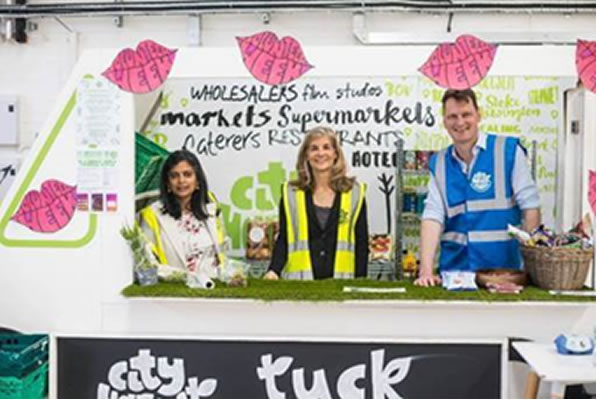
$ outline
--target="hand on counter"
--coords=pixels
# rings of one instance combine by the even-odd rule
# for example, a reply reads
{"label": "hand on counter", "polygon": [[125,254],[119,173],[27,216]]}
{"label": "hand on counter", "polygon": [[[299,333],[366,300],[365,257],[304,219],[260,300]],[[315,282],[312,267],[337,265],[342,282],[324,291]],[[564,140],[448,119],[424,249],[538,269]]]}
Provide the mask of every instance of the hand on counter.
{"label": "hand on counter", "polygon": [[419,276],[413,283],[417,286],[424,286],[422,287],[434,286],[441,283],[441,278],[437,275],[433,274],[433,272],[424,272],[422,270]]}
{"label": "hand on counter", "polygon": [[263,279],[268,280],[279,280],[279,277],[277,273],[272,270],[269,270],[263,277]]}

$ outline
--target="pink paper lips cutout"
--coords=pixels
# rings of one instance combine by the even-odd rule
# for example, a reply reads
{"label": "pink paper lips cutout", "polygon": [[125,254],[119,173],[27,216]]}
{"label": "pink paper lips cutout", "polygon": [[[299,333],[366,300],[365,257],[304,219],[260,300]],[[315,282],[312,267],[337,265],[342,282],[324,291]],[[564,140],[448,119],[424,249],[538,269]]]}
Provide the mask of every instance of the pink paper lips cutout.
{"label": "pink paper lips cutout", "polygon": [[285,37],[279,40],[275,33],[264,31],[248,37],[236,37],[242,55],[244,64],[252,75],[261,82],[271,85],[276,85],[288,83],[300,77],[313,67],[307,61],[302,50],[301,46],[298,41],[291,37]]}
{"label": "pink paper lips cutout", "polygon": [[497,45],[489,44],[471,35],[462,35],[457,38],[455,43],[445,43],[440,45],[436,48],[428,59],[419,69],[419,71],[442,87],[454,89],[468,89],[479,83],[487,74],[493,62],[497,49]]}
{"label": "pink paper lips cutout", "polygon": [[138,94],[151,92],[160,86],[167,78],[174,62],[177,50],[171,50],[151,40],[144,40],[138,44],[136,52],[129,48],[120,51],[108,69],[101,74],[123,90]]}
{"label": "pink paper lips cutout", "polygon": [[11,219],[23,225],[36,232],[50,233],[58,231],[68,224],[74,215],[76,202],[76,187],[68,185],[58,180],[50,179],[42,183],[40,192],[33,190],[29,191],[25,196],[20,207]]}
{"label": "pink paper lips cutout", "polygon": [[595,93],[596,91],[596,41],[586,41],[578,39],[577,43],[576,52],[576,66],[578,75],[585,87]]}

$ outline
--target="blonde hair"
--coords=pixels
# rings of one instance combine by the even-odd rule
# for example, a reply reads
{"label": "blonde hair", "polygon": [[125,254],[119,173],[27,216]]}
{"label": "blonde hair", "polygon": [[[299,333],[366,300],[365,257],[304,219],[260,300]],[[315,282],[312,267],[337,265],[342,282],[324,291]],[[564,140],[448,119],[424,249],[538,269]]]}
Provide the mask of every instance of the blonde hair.
{"label": "blonde hair", "polygon": [[332,167],[330,186],[335,192],[346,192],[352,189],[355,181],[355,177],[348,177],[346,174],[347,170],[345,158],[336,133],[335,131],[328,127],[318,126],[307,131],[302,144],[299,150],[296,167],[298,174],[298,178],[288,183],[303,190],[310,189],[314,189],[314,183],[312,171],[307,159],[307,154],[312,141],[319,138],[327,138],[335,151],[336,151],[337,157]]}

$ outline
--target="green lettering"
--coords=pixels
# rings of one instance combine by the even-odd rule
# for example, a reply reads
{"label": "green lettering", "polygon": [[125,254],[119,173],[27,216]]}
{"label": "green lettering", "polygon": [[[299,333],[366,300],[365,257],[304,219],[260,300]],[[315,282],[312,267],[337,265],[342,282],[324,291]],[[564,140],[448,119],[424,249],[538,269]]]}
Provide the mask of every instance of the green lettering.
{"label": "green lettering", "polygon": [[227,234],[231,239],[232,243],[231,244],[233,249],[241,248],[240,247],[241,242],[240,239],[241,215],[237,213],[232,213],[230,205],[224,203],[220,203],[221,210],[225,228]]}
{"label": "green lettering", "polygon": [[252,207],[252,202],[250,198],[246,196],[247,191],[253,187],[253,177],[246,176],[238,179],[233,185],[230,192],[230,197],[233,204],[238,208],[242,210],[250,210]]}
{"label": "green lettering", "polygon": [[263,188],[259,188],[257,189],[256,198],[256,206],[258,210],[270,210],[274,209],[274,203],[273,203],[268,199],[267,198],[266,193],[267,193],[265,189]]}
{"label": "green lettering", "polygon": [[[268,186],[274,202],[275,204],[279,203],[281,196],[281,186],[286,176],[286,170],[282,166],[282,162],[270,162],[266,171],[259,172],[257,175],[259,183]],[[259,202],[259,191],[257,200],[259,204]],[[267,209],[272,209],[270,208],[264,208]]]}
{"label": "green lettering", "polygon": [[528,94],[529,104],[556,104],[558,95],[558,91],[556,86],[552,87],[539,89],[530,90]]}

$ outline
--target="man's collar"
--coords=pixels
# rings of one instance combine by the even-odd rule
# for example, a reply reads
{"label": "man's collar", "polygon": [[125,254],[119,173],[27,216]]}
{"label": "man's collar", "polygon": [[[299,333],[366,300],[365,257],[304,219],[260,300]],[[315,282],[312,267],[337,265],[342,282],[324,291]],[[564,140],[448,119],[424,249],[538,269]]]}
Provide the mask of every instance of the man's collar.
{"label": "man's collar", "polygon": [[[477,141],[474,146],[473,149],[477,148],[482,150],[486,150],[487,140],[487,136],[484,132],[480,131],[479,130]],[[453,157],[460,160],[456,152],[456,148],[453,144],[452,147],[451,153]]]}
{"label": "man's collar", "polygon": [[476,145],[475,143],[475,147],[478,147],[484,150],[486,149],[487,136],[484,132],[480,131],[479,131],[478,135],[478,139]]}

